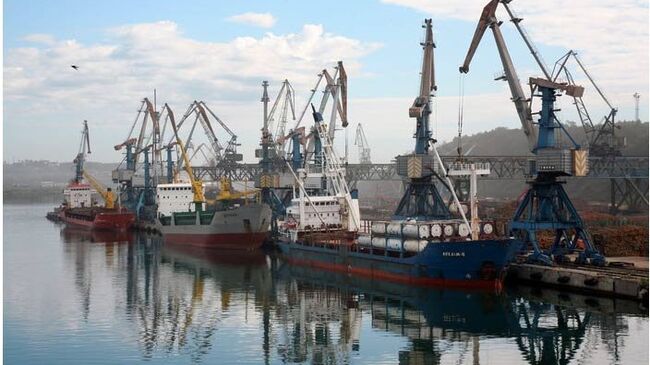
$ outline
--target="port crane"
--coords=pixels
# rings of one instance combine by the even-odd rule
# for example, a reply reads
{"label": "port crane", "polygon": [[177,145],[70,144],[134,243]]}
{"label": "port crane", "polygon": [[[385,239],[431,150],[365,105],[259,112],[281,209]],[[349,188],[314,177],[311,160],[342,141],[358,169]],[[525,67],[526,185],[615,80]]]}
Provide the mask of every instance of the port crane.
{"label": "port crane", "polygon": [[107,188],[94,177],[86,171],[83,171],[83,176],[89,183],[101,196],[105,203],[105,208],[110,209],[115,209],[115,204],[116,198],[111,188]]}
{"label": "port crane", "polygon": [[323,116],[330,98],[333,99],[336,106],[331,114],[328,129],[328,133],[331,139],[334,139],[334,134],[336,127],[337,116],[341,118],[341,123],[344,128],[348,126],[347,107],[347,96],[348,90],[347,75],[342,61],[338,61],[333,77],[326,68],[322,70],[318,75],[317,81],[315,85],[312,89],[309,97],[301,113],[294,126],[291,130],[296,130],[301,124],[303,119],[307,112],[322,81],[325,80],[325,84],[319,106],[317,111]]}
{"label": "port crane", "polygon": [[[513,63],[500,30],[501,23],[497,20],[495,12],[500,0],[492,0],[484,7],[464,62],[459,69],[461,73],[467,73],[474,54],[487,28],[492,31],[512,97],[531,151],[536,157],[531,163],[529,187],[518,206],[510,223],[511,231],[533,247],[533,253],[528,257],[529,261],[551,265],[554,259],[558,261],[567,260],[565,254],[580,251],[576,262],[603,265],[605,260],[592,243],[583,221],[563,188],[563,182],[557,179],[564,176],[585,176],[588,171],[587,151],[581,148],[558,121],[555,115],[556,110],[554,103],[562,92],[572,97],[582,97],[584,90],[581,86],[551,81],[548,77],[529,79],[530,97],[524,95]],[[555,230],[555,237],[550,250],[546,251],[542,250],[537,239],[537,232],[543,230]],[[541,98],[541,111],[533,114],[539,115],[538,123],[533,123],[532,101],[535,96]],[[559,145],[555,135],[559,129],[572,143],[572,148],[565,148]]]}
{"label": "port crane", "polygon": [[404,193],[393,215],[393,219],[440,220],[451,219],[451,214],[448,207],[444,202],[432,179],[435,174],[433,157],[429,152],[431,142],[435,142],[429,126],[429,117],[431,113],[430,102],[433,94],[437,89],[435,80],[434,57],[435,44],[433,38],[432,23],[431,19],[426,19],[424,24],[425,32],[425,41],[421,44],[424,49],[421,73],[420,88],[418,94],[409,110],[409,117],[416,119],[416,131],[414,136],[416,140],[414,153],[406,155],[397,156],[397,174],[407,179],[407,185]]}
{"label": "port crane", "polygon": [[599,123],[594,123],[581,96],[572,96],[577,113],[586,135],[590,154],[596,156],[621,156],[620,148],[624,146],[624,140],[616,137],[615,132],[616,128],[615,119],[618,109],[614,107],[589,72],[575,50],[570,50],[556,61],[553,70],[549,70],[540,53],[537,49],[522,25],[523,18],[517,15],[510,6],[511,0],[500,0],[510,19],[521,36],[547,80],[559,83],[559,77],[563,75],[567,84],[577,86],[567,64],[570,59],[574,60],[602,99],[609,108],[609,113],[603,117]]}
{"label": "port crane", "polygon": [[190,158],[191,163],[193,161],[194,161],[195,156],[199,153],[201,154],[206,162],[206,163],[210,164],[211,162],[211,160],[202,149],[206,147],[205,143],[201,143],[195,148]]}
{"label": "port crane", "polygon": [[[185,147],[188,148],[191,144],[194,133],[197,123],[201,125],[208,140],[208,143],[211,148],[214,159],[216,165],[227,167],[242,160],[243,156],[237,153],[237,148],[240,144],[237,141],[237,137],[234,133],[208,106],[204,101],[193,101],[190,105],[177,125],[178,130],[193,116],[194,118],[189,134],[185,141]],[[221,142],[217,136],[215,130],[214,123],[211,122],[211,118],[223,129],[229,138],[225,146]],[[184,165],[182,158],[178,163],[179,169]],[[165,127],[167,120],[165,118]]]}
{"label": "port crane", "polygon": [[[290,111],[292,120],[296,121],[295,108],[295,92],[289,81],[285,78],[271,109],[268,114],[268,124],[267,129],[273,141],[274,147],[280,156],[284,150],[285,135],[285,131]],[[276,122],[276,113],[279,113],[278,119]]]}
{"label": "port crane", "polygon": [[84,120],[79,150],[73,162],[75,163],[75,183],[81,183],[83,178],[85,155],[91,153],[90,146],[89,134],[89,130],[88,125],[86,120]]}
{"label": "port crane", "polygon": [[573,50],[569,50],[566,54],[556,61],[555,66],[552,72],[552,80],[557,83],[562,74],[569,85],[575,85],[574,77],[567,66],[569,59],[574,60],[595,89],[602,100],[609,107],[609,112],[597,123],[594,122],[586,106],[582,97],[573,97],[578,116],[585,132],[589,146],[589,154],[597,156],[622,156],[621,149],[625,144],[623,139],[616,136],[616,129],[621,128],[616,125],[615,119],[619,108],[614,107],[602,90],[596,83],[594,79],[578,56],[577,52]]}
{"label": "port crane", "polygon": [[358,146],[359,152],[359,164],[372,164],[370,154],[371,150],[361,123],[358,123],[356,128],[354,144]]}
{"label": "port crane", "polygon": [[79,184],[84,180],[88,182],[100,195],[105,202],[105,207],[109,209],[114,209],[115,205],[115,196],[111,189],[106,187],[100,183],[84,169],[85,155],[91,153],[90,148],[90,144],[88,123],[85,119],[84,122],[82,132],[82,136],[78,153],[74,161],[75,165],[75,183]]}
{"label": "port crane", "polygon": [[167,117],[172,127],[176,141],[176,143],[181,153],[184,162],[183,166],[189,177],[193,193],[193,202],[195,206],[195,211],[200,213],[203,209],[204,199],[203,186],[202,181],[195,177],[190,161],[185,148],[184,144],[178,134],[178,128],[177,128],[173,112],[166,102],[162,110],[167,112]]}

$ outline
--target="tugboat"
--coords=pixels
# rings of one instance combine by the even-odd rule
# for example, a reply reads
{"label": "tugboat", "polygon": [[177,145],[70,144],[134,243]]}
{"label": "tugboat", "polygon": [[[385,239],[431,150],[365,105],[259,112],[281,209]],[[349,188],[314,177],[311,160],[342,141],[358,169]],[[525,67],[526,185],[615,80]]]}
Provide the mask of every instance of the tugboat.
{"label": "tugboat", "polygon": [[203,189],[203,183],[195,177],[183,143],[179,137],[172,110],[165,104],[164,108],[167,112],[184,162],[184,169],[189,177],[190,183],[158,184],[156,188],[158,205],[157,222],[164,238],[165,243],[188,245],[200,247],[245,250],[257,249],[262,245],[268,234],[271,221],[271,210],[269,206],[250,199],[246,196],[249,192],[239,193],[233,191],[229,179],[222,179],[220,194],[217,198],[217,205],[207,210]]}
{"label": "tugboat", "polygon": [[[81,227],[89,229],[125,231],[131,227],[135,220],[135,215],[127,210],[116,205],[115,196],[111,189],[105,187],[84,170],[85,154],[90,154],[89,132],[87,122],[85,120],[82,132],[82,139],[80,149],[75,160],[76,172],[74,180],[64,189],[64,203],[54,211],[58,213],[58,218],[67,225]],[[95,197],[98,193],[105,202],[103,207],[98,206]]]}
{"label": "tugboat", "polygon": [[[282,256],[291,263],[413,285],[488,288],[500,288],[508,265],[513,259],[522,242],[511,237],[498,235],[495,222],[482,222],[477,218],[476,197],[476,175],[489,173],[489,166],[460,165],[448,174],[435,148],[435,141],[429,128],[430,103],[431,93],[436,90],[433,65],[433,37],[431,19],[425,21],[426,30],[420,92],[409,112],[410,117],[416,118],[416,142],[414,154],[397,156],[397,172],[408,180],[407,188],[391,220],[371,222],[371,234],[358,234],[359,224],[358,205],[348,190],[334,150],[327,140],[326,127],[321,124],[322,116],[314,110],[316,129],[323,143],[327,174],[335,191],[327,200],[337,201],[343,214],[333,216],[340,221],[334,224],[324,220],[332,217],[320,209],[323,196],[312,198],[306,196],[301,179],[297,178],[301,195],[286,212],[291,212],[281,224],[279,246]],[[464,210],[451,186],[450,174],[471,176],[473,198],[471,224],[466,218]],[[452,215],[433,182],[434,175],[445,177],[459,218]],[[320,225],[311,224],[313,218],[322,221]]]}

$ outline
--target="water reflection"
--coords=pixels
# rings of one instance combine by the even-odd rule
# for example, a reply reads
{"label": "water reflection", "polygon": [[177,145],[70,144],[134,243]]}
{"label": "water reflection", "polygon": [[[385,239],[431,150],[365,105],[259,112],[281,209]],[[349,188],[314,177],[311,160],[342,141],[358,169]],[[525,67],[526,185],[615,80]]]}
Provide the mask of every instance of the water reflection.
{"label": "water reflection", "polygon": [[[85,321],[98,304],[92,302],[93,285],[103,276],[110,277],[117,318],[125,318],[134,334],[142,359],[179,357],[179,363],[224,361],[337,364],[358,362],[415,364],[468,363],[480,364],[483,356],[494,356],[489,347],[497,344],[505,362],[537,364],[567,364],[592,360],[594,349],[604,347],[611,356],[610,362],[619,363],[630,331],[628,321],[636,316],[647,317],[647,310],[634,303],[520,287],[501,294],[414,288],[288,265],[270,255],[261,252],[229,254],[164,245],[159,237],[136,234],[125,236],[99,236],[95,233],[63,229],[62,234],[67,265],[74,268],[74,285],[81,300],[80,315]],[[235,337],[250,329],[249,323],[254,323],[253,330],[241,337],[236,348],[216,351],[214,346],[223,346],[215,338]]]}

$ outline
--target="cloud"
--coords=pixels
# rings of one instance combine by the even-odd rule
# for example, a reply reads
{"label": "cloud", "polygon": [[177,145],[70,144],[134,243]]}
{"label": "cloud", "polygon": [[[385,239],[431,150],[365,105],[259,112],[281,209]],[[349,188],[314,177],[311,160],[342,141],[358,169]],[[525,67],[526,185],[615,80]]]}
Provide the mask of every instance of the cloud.
{"label": "cloud", "polygon": [[51,35],[47,34],[38,33],[36,34],[31,34],[26,36],[22,38],[24,41],[35,43],[39,43],[47,45],[51,45],[55,43],[56,42],[55,38]]}
{"label": "cloud", "polygon": [[[213,108],[239,136],[253,129],[244,154],[249,157],[258,141],[260,112],[257,107],[261,92],[261,80],[269,80],[273,89],[287,77],[299,93],[305,93],[312,87],[319,69],[333,66],[337,60],[343,60],[350,75],[361,73],[361,59],[382,45],[326,32],[322,25],[306,24],[297,32],[282,34],[267,33],[259,37],[238,37],[222,42],[206,42],[186,37],[175,22],[162,21],[117,27],[107,30],[107,41],[95,45],[41,35],[25,37],[37,43],[10,49],[5,53],[4,76],[4,112],[5,150],[21,158],[47,158],[66,161],[71,153],[60,147],[78,143],[78,129],[84,119],[88,119],[96,137],[93,159],[111,161],[118,159],[110,147],[125,138],[135,116],[140,101],[157,89],[159,106],[163,101],[169,103],[179,115],[194,100],[204,100],[210,105],[226,105],[228,119],[217,106]],[[45,135],[39,148],[25,148],[31,142],[24,131],[25,124]],[[69,68],[72,63],[80,66],[79,72]],[[243,113],[240,109],[249,109],[251,113]]]}
{"label": "cloud", "polygon": [[[647,1],[633,0],[575,0],[568,3],[561,0],[513,2],[510,7],[518,12],[518,16],[524,19],[522,23],[535,43],[576,50],[591,73],[595,76],[601,87],[613,95],[626,95],[625,102],[629,102],[634,91],[648,89],[648,6]],[[381,0],[385,3],[408,7],[435,17],[457,19],[473,23],[467,30],[467,47],[473,33],[474,27],[487,0],[476,0],[436,2],[425,0]],[[496,16],[501,20],[507,21],[509,17],[504,8],[500,6]],[[553,59],[546,59],[546,63],[552,68]],[[510,22],[504,22],[504,26],[514,29]],[[584,84],[590,82],[584,78],[579,79]],[[490,39],[490,47],[495,47]]]}
{"label": "cloud", "polygon": [[277,19],[270,13],[260,13],[246,12],[246,13],[235,15],[228,18],[229,21],[255,26],[263,28],[271,28],[275,24]]}

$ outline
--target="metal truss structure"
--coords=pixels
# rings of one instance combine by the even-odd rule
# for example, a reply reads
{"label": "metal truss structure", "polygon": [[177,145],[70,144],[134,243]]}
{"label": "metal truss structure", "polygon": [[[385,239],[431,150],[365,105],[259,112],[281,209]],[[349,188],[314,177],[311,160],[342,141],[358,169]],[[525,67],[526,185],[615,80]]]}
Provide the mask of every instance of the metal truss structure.
{"label": "metal truss structure", "polygon": [[[642,210],[648,208],[648,185],[650,157],[590,157],[589,175],[579,179],[596,180],[610,180],[611,188],[611,206],[615,211],[625,206],[630,210]],[[470,163],[488,162],[491,167],[491,174],[482,178],[486,180],[526,180],[529,161],[533,156],[466,156],[465,160]],[[219,181],[222,176],[228,176],[237,181],[254,181],[261,174],[261,168],[258,163],[238,164],[223,164],[216,166],[193,166],[194,172],[197,177],[203,180]],[[347,164],[346,169],[348,184],[355,186],[360,181],[399,181],[403,179],[396,173],[396,165],[392,163],[374,163],[372,164]],[[447,165],[455,161],[458,156],[441,156],[443,161]],[[567,177],[568,181],[575,178]]]}
{"label": "metal truss structure", "polygon": [[[648,179],[650,158],[645,157],[626,157],[606,158],[590,157],[589,175],[580,179]],[[488,162],[492,170],[490,175],[483,178],[485,180],[513,180],[526,178],[530,156],[468,156],[463,158],[469,163]],[[402,179],[396,172],[396,165],[392,163],[376,163],[372,164],[347,164],[347,177],[350,182],[365,181],[401,181]],[[224,166],[193,166],[196,175],[202,179],[216,181],[226,173],[232,173],[232,179],[240,181],[253,181],[259,174],[262,168],[256,163],[226,165]],[[440,156],[445,164],[451,164],[458,156]]]}

